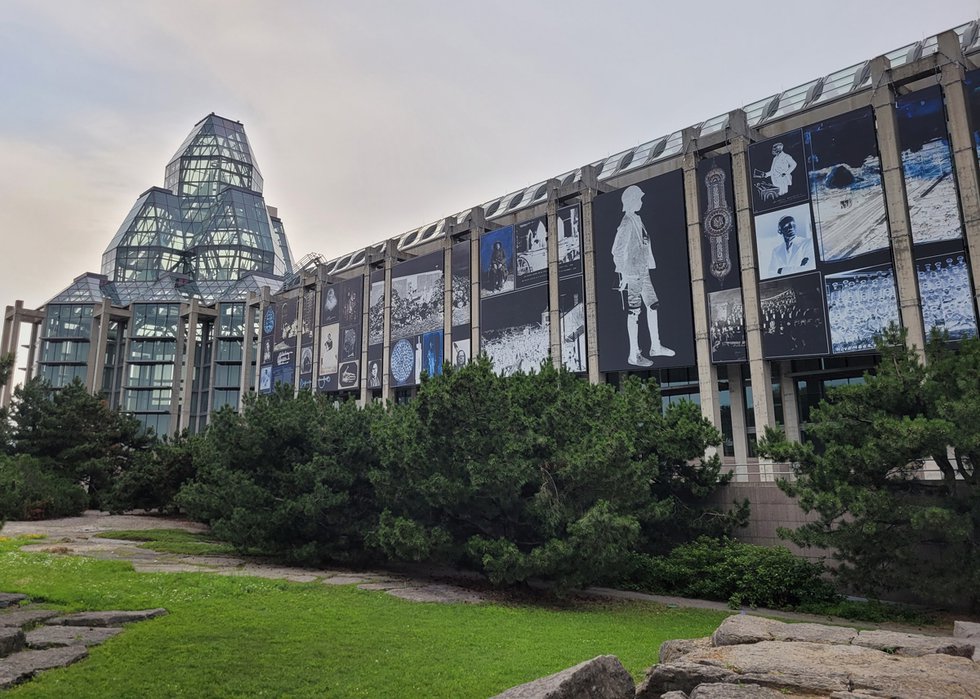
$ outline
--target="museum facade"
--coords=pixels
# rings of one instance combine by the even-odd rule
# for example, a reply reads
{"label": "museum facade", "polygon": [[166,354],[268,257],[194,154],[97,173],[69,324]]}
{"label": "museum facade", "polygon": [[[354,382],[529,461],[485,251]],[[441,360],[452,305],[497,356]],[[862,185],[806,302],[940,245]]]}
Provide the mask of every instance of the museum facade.
{"label": "museum facade", "polygon": [[1,352],[13,351],[26,336],[28,370],[58,387],[76,378],[160,433],[203,429],[211,412],[282,384],[363,402],[410,400],[423,376],[485,353],[501,373],[535,370],[544,361],[559,363],[589,381],[617,383],[630,373],[658,379],[665,402],[692,399],[725,436],[721,451],[740,481],[773,481],[780,467],[755,458],[755,438],[766,426],[779,425],[797,440],[805,431],[809,411],[831,386],[858,380],[875,363],[874,336],[893,322],[907,329],[909,342],[920,349],[932,328],[944,329],[954,341],[977,334],[977,288],[971,268],[980,266],[980,26],[974,21],[452,215],[420,228],[327,262],[314,254],[294,266],[279,218],[262,200],[262,181],[241,125],[211,114],[199,123],[166,168],[165,185],[143,193],[104,254],[102,274],[84,274],[42,308],[7,307]]}

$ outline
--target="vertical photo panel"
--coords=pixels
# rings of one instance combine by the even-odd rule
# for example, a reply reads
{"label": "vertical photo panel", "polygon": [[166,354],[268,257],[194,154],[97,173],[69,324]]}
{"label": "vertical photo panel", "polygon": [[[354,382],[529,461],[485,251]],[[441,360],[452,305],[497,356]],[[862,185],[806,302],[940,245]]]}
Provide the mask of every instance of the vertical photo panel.
{"label": "vertical photo panel", "polygon": [[520,289],[547,283],[548,279],[548,273],[547,218],[543,216],[531,220],[519,223],[515,227],[514,243],[515,251],[515,282],[516,288]]}
{"label": "vertical photo panel", "polygon": [[486,298],[515,290],[514,269],[514,230],[513,225],[484,234],[480,240],[480,280],[481,298]]}
{"label": "vertical photo panel", "polygon": [[451,326],[455,328],[469,326],[471,319],[471,292],[472,288],[471,275],[471,244],[469,240],[453,244],[451,255],[452,297],[452,319]]}
{"label": "vertical photo panel", "polygon": [[559,208],[557,212],[558,260],[559,260],[558,273],[560,279],[582,274],[581,207],[578,203],[570,206]]}
{"label": "vertical photo panel", "polygon": [[559,316],[562,365],[570,371],[580,373],[587,372],[586,323],[583,276],[576,276],[559,280]]}
{"label": "vertical photo panel", "polygon": [[726,154],[700,161],[697,169],[702,228],[702,260],[706,288],[710,292],[741,287],[736,220],[733,207],[734,195],[732,181],[731,156]]}
{"label": "vertical photo panel", "polygon": [[927,333],[934,329],[947,332],[950,340],[960,340],[977,335],[977,325],[972,293],[969,268],[963,250],[915,260],[920,293],[924,326]]}
{"label": "vertical photo panel", "polygon": [[369,346],[383,346],[384,334],[384,282],[385,274],[383,270],[376,270],[371,272],[368,316],[369,330]]}
{"label": "vertical photo panel", "polygon": [[881,165],[872,110],[868,108],[849,113],[808,127],[804,131],[807,155],[810,195],[820,258],[823,262],[833,262],[888,248],[889,235],[881,176]]}
{"label": "vertical photo panel", "polygon": [[779,278],[760,282],[759,288],[762,325],[763,352],[766,358],[786,358],[827,354],[829,350],[820,273],[811,273],[788,278]]}
{"label": "vertical photo panel", "polygon": [[875,350],[875,337],[881,335],[891,324],[900,325],[894,275],[891,265],[882,265],[863,269],[827,275],[824,279],[832,353],[837,354]]}
{"label": "vertical photo panel", "polygon": [[744,306],[740,287],[708,293],[709,313],[709,340],[711,348],[711,362],[718,363],[744,362],[747,358],[746,341],[744,325]]}
{"label": "vertical photo panel", "polygon": [[797,130],[783,134],[778,137],[752,144],[749,148],[749,157],[751,170],[753,211],[757,214],[793,205],[807,200],[809,196],[807,183],[802,131]]}
{"label": "vertical photo panel", "polygon": [[903,172],[905,182],[913,242],[918,244],[957,239],[962,236],[962,225],[957,199],[956,187],[942,95],[938,85],[902,96],[896,101]]}
{"label": "vertical photo panel", "polygon": [[520,372],[538,371],[542,362],[548,359],[550,347],[550,330],[548,296],[548,286],[542,285],[511,294],[484,300],[481,305],[481,350],[492,362],[498,374],[505,376]]}
{"label": "vertical photo panel", "polygon": [[596,279],[599,370],[605,372],[688,366],[695,364],[690,275],[682,172],[677,170],[597,197],[593,204]]}

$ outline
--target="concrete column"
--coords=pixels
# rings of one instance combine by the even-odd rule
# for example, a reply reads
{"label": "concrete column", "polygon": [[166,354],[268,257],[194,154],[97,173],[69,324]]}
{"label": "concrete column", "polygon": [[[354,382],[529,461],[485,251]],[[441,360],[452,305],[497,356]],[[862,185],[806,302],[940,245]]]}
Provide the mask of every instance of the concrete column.
{"label": "concrete column", "polygon": [[547,242],[548,269],[549,323],[550,354],[553,365],[559,369],[562,365],[562,347],[561,343],[559,275],[558,244],[559,239],[557,214],[558,204],[557,190],[560,184],[557,180],[551,180],[548,185],[547,220],[546,224],[548,233]]}
{"label": "concrete column", "polygon": [[11,370],[9,380],[3,388],[0,404],[5,407],[9,405],[12,398],[17,368],[16,358],[18,351],[22,307],[24,302],[18,299],[13,307],[7,306],[4,322],[3,337],[3,350],[2,355],[13,354],[15,358],[14,364]]}
{"label": "concrete column", "polygon": [[766,426],[774,426],[774,412],[769,364],[763,357],[761,316],[754,241],[754,223],[751,207],[751,197],[748,152],[748,130],[744,112],[736,111],[731,113],[730,121],[736,134],[731,141],[734,201],[738,234],[748,365],[753,391],[755,422],[757,434],[763,434]]}
{"label": "concrete column", "polygon": [[238,408],[239,413],[243,408],[245,397],[250,390],[250,380],[254,373],[251,365],[254,358],[256,341],[254,331],[258,307],[255,303],[256,297],[250,292],[245,304],[243,346],[241,365]]}
{"label": "concrete column", "polygon": [[[717,368],[711,361],[709,329],[710,322],[703,271],[699,191],[697,179],[697,159],[694,152],[693,136],[688,129],[684,132],[685,152],[683,163],[685,200],[687,216],[687,234],[689,253],[696,355],[701,413],[721,432],[720,405],[718,391]],[[718,449],[709,447],[705,455],[709,457],[715,455]]]}
{"label": "concrete column", "polygon": [[104,298],[97,315],[93,320],[92,335],[90,343],[88,362],[88,388],[91,393],[98,395],[102,391],[105,363],[105,356],[108,340],[108,333],[111,322],[111,300]]}
{"label": "concrete column", "polygon": [[470,355],[473,360],[481,354],[480,340],[480,312],[481,308],[480,283],[481,273],[480,263],[481,229],[471,227],[470,243],[470,254],[471,284],[470,307],[471,346]]}
{"label": "concrete column", "polygon": [[[368,348],[370,332],[369,324],[370,294],[371,283],[370,279],[371,271],[369,263],[365,263],[362,278],[361,335],[360,370],[359,374],[360,388],[359,406],[364,407],[371,403],[370,391],[368,387]],[[315,305],[317,317],[319,313],[319,301]],[[321,298],[318,293],[317,299]],[[316,368],[313,373],[316,374]]]}
{"label": "concrete column", "polygon": [[742,365],[731,363],[728,367],[728,377],[735,465],[735,481],[743,482],[748,480],[747,464],[748,458],[748,453],[745,411],[745,395],[742,374]]}
{"label": "concrete column", "polygon": [[394,398],[394,390],[391,384],[390,373],[391,340],[392,272],[393,265],[396,261],[396,252],[395,241],[387,241],[386,248],[384,274],[384,320],[383,343],[383,364],[382,399],[386,404]]}
{"label": "concrete column", "polygon": [[883,55],[871,60],[872,84],[876,86],[871,99],[877,126],[878,144],[881,158],[882,180],[888,218],[901,321],[908,334],[907,341],[924,360],[925,337],[912,246],[911,228],[898,133],[898,122],[895,110],[895,96],[889,85],[889,62]]}
{"label": "concrete column", "polygon": [[[197,338],[199,303],[198,299],[191,299],[189,306],[189,310],[184,332],[180,335],[185,338],[185,357],[182,369],[182,378],[179,391],[182,410],[180,410],[178,432],[188,429],[190,423],[194,391],[193,383],[196,364]],[[176,408],[172,407],[172,420]],[[175,381],[178,372],[175,371]],[[177,357],[182,355],[178,352]]]}
{"label": "concrete column", "polygon": [[30,343],[28,349],[28,355],[25,370],[25,383],[31,381],[34,375],[34,371],[36,363],[36,356],[38,345],[38,340],[40,325],[41,321],[31,321]]}
{"label": "concrete column", "polygon": [[791,362],[785,361],[780,364],[780,390],[783,413],[783,426],[786,437],[792,441],[799,442],[801,437],[798,402],[795,379],[789,375],[791,371]]}
{"label": "concrete column", "polygon": [[598,191],[597,172],[593,166],[582,166],[582,182],[585,186],[582,196],[582,228],[584,293],[586,316],[586,347],[588,366],[588,378],[590,383],[597,384],[601,381],[598,358],[597,318],[595,264],[595,250],[593,220],[593,201]]}
{"label": "concrete column", "polygon": [[[978,178],[977,159],[970,122],[969,103],[963,81],[965,76],[964,59],[959,38],[953,30],[938,35],[939,52],[946,60],[941,69],[940,80],[944,95],[950,140],[959,198],[963,219],[967,251],[973,276],[980,274],[980,178]],[[973,284],[975,299],[980,304],[980,291],[974,280]]]}
{"label": "concrete column", "polygon": [[455,219],[446,219],[445,224],[445,236],[443,240],[444,264],[444,300],[443,353],[444,363],[452,356],[452,311],[453,307],[452,292],[452,229],[450,221],[455,223]]}

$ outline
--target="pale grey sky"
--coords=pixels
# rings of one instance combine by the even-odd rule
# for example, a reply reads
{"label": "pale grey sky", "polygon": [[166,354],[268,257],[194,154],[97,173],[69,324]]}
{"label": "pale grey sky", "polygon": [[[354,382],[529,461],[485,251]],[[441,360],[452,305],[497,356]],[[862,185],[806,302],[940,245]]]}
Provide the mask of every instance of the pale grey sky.
{"label": "pale grey sky", "polygon": [[256,1],[0,0],[0,234],[3,242],[0,307],[21,298],[31,307],[44,303],[81,273],[100,270],[101,254],[141,191],[163,184],[164,166],[194,124],[211,111],[243,122],[265,178],[265,201],[279,208],[296,260],[312,250],[331,258],[434,221],[576,167],[977,18],[978,0],[825,0],[821,2],[630,2],[429,0],[413,2]]}

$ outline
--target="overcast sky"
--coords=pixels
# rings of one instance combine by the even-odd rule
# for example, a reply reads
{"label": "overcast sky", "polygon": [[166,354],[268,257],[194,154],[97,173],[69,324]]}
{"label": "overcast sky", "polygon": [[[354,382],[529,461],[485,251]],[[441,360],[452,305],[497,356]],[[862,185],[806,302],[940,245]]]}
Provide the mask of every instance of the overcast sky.
{"label": "overcast sky", "polygon": [[978,0],[824,0],[820,2],[690,2],[468,1],[357,2],[168,0],[164,2],[0,0],[0,233],[3,241],[0,307],[21,298],[32,308],[44,303],[82,272],[100,272],[101,254],[140,193],[163,182],[165,165],[197,120],[212,112],[243,122],[265,179],[266,202],[279,208],[295,258],[317,251],[329,259],[415,228],[598,159],[977,18]]}

